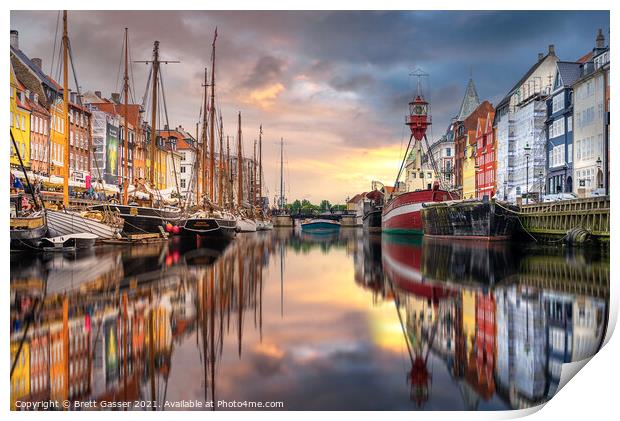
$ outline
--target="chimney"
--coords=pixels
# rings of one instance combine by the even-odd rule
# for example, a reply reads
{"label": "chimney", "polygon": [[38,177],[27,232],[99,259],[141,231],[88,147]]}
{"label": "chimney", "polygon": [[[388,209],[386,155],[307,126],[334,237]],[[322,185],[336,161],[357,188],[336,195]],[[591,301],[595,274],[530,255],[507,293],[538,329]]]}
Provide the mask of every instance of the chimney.
{"label": "chimney", "polygon": [[548,54],[552,56],[555,56],[555,49],[554,44],[550,44],[548,48]]}
{"label": "chimney", "polygon": [[596,39],[596,48],[600,49],[605,48],[605,38],[604,36],[601,27],[600,29],[599,27],[598,32]]}
{"label": "chimney", "polygon": [[10,30],[10,43],[11,47],[16,48],[14,49],[19,49],[19,44],[18,31],[16,30]]}
{"label": "chimney", "polygon": [[40,69],[42,69],[42,59],[40,58],[32,58],[31,61]]}
{"label": "chimney", "polygon": [[118,104],[119,102],[120,104],[120,94],[118,93],[111,93],[111,97],[112,101]]}
{"label": "chimney", "polygon": [[544,58],[544,54],[542,53],[538,53],[538,61],[540,61]]}
{"label": "chimney", "polygon": [[101,98],[101,91],[95,91],[95,95],[99,98]]}

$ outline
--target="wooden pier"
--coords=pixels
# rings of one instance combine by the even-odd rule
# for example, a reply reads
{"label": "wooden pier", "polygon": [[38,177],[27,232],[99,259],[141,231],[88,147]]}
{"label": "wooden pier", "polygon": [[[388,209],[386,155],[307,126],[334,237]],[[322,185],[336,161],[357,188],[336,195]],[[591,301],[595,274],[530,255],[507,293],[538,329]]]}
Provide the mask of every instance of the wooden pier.
{"label": "wooden pier", "polygon": [[593,237],[599,241],[608,243],[610,236],[610,196],[605,196],[545,203],[530,204],[520,206],[519,217],[524,228],[535,237],[543,241],[557,241],[563,239],[569,231],[578,228],[584,229]]}

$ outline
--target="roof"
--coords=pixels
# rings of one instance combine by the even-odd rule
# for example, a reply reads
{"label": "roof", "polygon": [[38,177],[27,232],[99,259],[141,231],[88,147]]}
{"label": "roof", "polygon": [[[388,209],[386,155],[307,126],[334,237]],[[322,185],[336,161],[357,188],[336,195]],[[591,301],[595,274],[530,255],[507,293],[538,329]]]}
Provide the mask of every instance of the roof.
{"label": "roof", "polygon": [[22,52],[22,51],[11,46],[10,51],[21,61],[30,68],[30,69],[41,82],[58,91],[58,89],[62,90],[62,87],[51,78],[47,75]]}
{"label": "roof", "polygon": [[505,96],[498,104],[496,109],[502,108],[501,107],[509,102],[510,98],[515,91],[525,83],[525,82],[538,68],[547,58],[551,54],[548,54],[539,60],[533,65],[530,68],[525,74],[508,92]]}
{"label": "roof", "polygon": [[462,121],[473,112],[480,103],[479,97],[475,87],[473,79],[470,78],[461,104],[459,112],[457,115],[457,120]]}
{"label": "roof", "polygon": [[356,203],[360,202],[364,198],[367,193],[365,192],[363,193],[357,194],[350,199],[349,200],[347,203]]}
{"label": "roof", "polygon": [[587,62],[591,60],[593,56],[593,52],[591,51],[589,52],[578,59],[577,62],[582,64]]}
{"label": "roof", "polygon": [[560,77],[562,81],[562,86],[571,86],[580,78],[581,74],[581,64],[577,62],[569,62],[557,61],[557,67]]}
{"label": "roof", "polygon": [[29,98],[26,99],[26,100],[32,111],[37,112],[46,116],[49,116],[50,114],[47,110],[36,101],[33,100]]}
{"label": "roof", "polygon": [[378,190],[373,190],[365,195],[367,199],[372,200],[379,200],[383,198],[383,193]]}

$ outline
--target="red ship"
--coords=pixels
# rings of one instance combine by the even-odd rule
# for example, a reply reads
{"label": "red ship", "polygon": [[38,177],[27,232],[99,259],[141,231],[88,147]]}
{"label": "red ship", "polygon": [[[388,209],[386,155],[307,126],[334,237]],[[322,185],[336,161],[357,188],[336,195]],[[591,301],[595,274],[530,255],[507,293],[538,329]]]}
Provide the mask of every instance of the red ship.
{"label": "red ship", "polygon": [[[445,190],[439,189],[439,183],[435,182],[431,188],[426,189],[399,193],[396,188],[392,196],[383,208],[382,217],[382,230],[387,233],[398,234],[414,234],[423,235],[423,225],[421,213],[422,204],[428,202],[439,202],[457,199],[457,196]],[[427,128],[431,125],[431,120],[428,114],[428,103],[422,96],[418,79],[418,92],[414,100],[409,103],[409,114],[406,118],[406,125],[410,126],[411,134],[407,149],[397,177],[398,182],[409,152],[412,140],[415,139],[416,144],[424,139],[428,147],[426,135]],[[422,72],[417,72],[418,78],[423,75]],[[433,161],[432,153],[428,156]]]}

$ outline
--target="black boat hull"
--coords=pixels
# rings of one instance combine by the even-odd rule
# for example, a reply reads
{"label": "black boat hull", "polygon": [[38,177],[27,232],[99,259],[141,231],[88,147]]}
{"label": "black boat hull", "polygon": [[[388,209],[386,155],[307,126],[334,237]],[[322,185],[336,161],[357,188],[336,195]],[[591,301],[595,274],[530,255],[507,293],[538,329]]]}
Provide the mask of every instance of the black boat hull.
{"label": "black boat hull", "polygon": [[510,239],[516,231],[518,224],[518,216],[512,212],[518,210],[514,206],[506,204],[499,205],[493,201],[473,201],[469,200],[458,202],[444,202],[423,207],[422,212],[424,235],[430,237],[487,241],[506,240]]}
{"label": "black boat hull", "polygon": [[181,221],[180,211],[170,211],[165,209],[161,209],[146,207],[132,206],[113,204],[111,205],[99,205],[91,206],[90,209],[102,211],[109,209],[113,211],[118,211],[125,222],[123,229],[123,233],[130,234],[160,233],[160,227],[164,229],[168,222],[174,226],[178,226]]}
{"label": "black boat hull", "polygon": [[37,249],[39,248],[42,238],[46,236],[48,231],[46,224],[39,227],[31,229],[10,229],[10,250],[15,251],[23,251]]}
{"label": "black boat hull", "polygon": [[363,226],[365,231],[370,232],[381,232],[382,218],[382,209],[378,209],[369,212],[364,215],[363,220]]}
{"label": "black boat hull", "polygon": [[206,238],[223,239],[225,240],[234,238],[236,234],[236,221],[233,219],[209,218],[187,218],[180,226],[181,230],[180,235],[184,237],[195,237]]}

